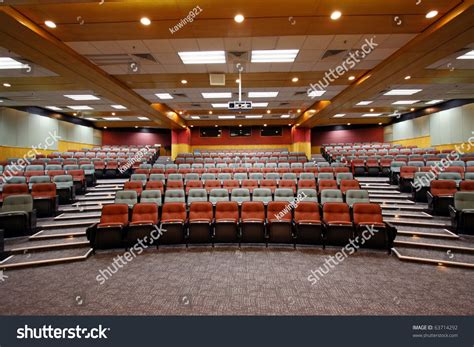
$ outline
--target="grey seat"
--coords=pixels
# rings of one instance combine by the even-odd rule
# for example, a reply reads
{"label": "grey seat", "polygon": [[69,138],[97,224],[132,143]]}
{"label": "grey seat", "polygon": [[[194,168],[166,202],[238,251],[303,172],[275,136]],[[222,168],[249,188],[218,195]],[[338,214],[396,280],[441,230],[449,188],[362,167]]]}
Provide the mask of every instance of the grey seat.
{"label": "grey seat", "polygon": [[147,176],[144,174],[132,174],[130,180],[132,182],[141,182],[143,187],[144,186],[145,186],[147,182]]}
{"label": "grey seat", "polygon": [[323,204],[327,202],[338,202],[342,203],[343,201],[343,197],[342,192],[338,189],[326,189],[321,192],[321,204]]}
{"label": "grey seat", "polygon": [[350,206],[351,206],[355,203],[370,203],[370,201],[369,194],[367,190],[347,190],[346,193],[346,203]]}
{"label": "grey seat", "polygon": [[281,168],[290,168],[290,164],[286,162],[281,162],[283,163],[278,163],[278,167]]}
{"label": "grey seat", "polygon": [[267,188],[255,188],[253,189],[252,200],[255,201],[261,201],[265,203],[272,201],[272,194],[271,189]]}
{"label": "grey seat", "polygon": [[153,168],[156,169],[160,169],[165,170],[165,165],[163,164],[155,163],[157,164],[153,164]]}
{"label": "grey seat", "polygon": [[56,165],[57,164],[53,165],[46,165],[45,169],[46,173],[48,171],[57,171],[62,170],[62,166],[60,165]]}
{"label": "grey seat", "polygon": [[318,201],[318,197],[316,189],[304,188],[302,189],[298,189],[297,192],[297,196],[302,195],[304,196],[303,201],[319,202]]}
{"label": "grey seat", "polygon": [[260,181],[264,179],[263,173],[250,173],[249,175],[249,179],[254,180]]}
{"label": "grey seat", "polygon": [[79,169],[79,165],[75,165],[71,164],[72,165],[65,165],[63,166],[63,170],[68,171],[74,170],[78,170]]}
{"label": "grey seat", "polygon": [[321,180],[333,180],[334,178],[334,177],[333,173],[318,173],[318,181]]}
{"label": "grey seat", "polygon": [[234,179],[237,180],[241,181],[246,179],[248,178],[247,173],[235,173],[234,175]]}
{"label": "grey seat", "polygon": [[279,174],[274,172],[269,172],[271,173],[266,173],[265,175],[265,179],[270,179],[279,181],[278,180],[280,179],[280,175]]}
{"label": "grey seat", "polygon": [[215,189],[211,189],[209,196],[209,201],[214,204],[219,201],[229,201],[229,194],[227,189],[219,188],[213,188]]}
{"label": "grey seat", "polygon": [[201,176],[201,180],[203,183],[207,180],[214,180],[216,179],[216,175],[213,173],[203,173]]}
{"label": "grey seat", "polygon": [[162,198],[161,191],[159,190],[144,190],[141,195],[140,202],[143,203],[155,203],[159,206],[163,205],[162,204]]}
{"label": "grey seat", "polygon": [[149,181],[162,181],[164,185],[166,178],[164,174],[151,174],[149,177]]}
{"label": "grey seat", "polygon": [[438,180],[455,180],[458,185],[461,180],[462,182],[462,177],[460,173],[456,172],[440,172],[438,176]]}
{"label": "grey seat", "polygon": [[9,184],[25,184],[27,182],[26,177],[22,176],[13,176],[9,178],[7,176],[6,181],[6,183]]}
{"label": "grey seat", "polygon": [[278,188],[276,189],[275,190],[274,197],[274,201],[285,201],[289,202],[293,200],[294,200],[294,194],[292,189],[288,188]]}
{"label": "grey seat", "polygon": [[58,190],[59,189],[63,189],[68,188],[72,189],[74,185],[73,178],[71,175],[59,175],[53,177],[53,183],[55,183]]}
{"label": "grey seat", "polygon": [[301,172],[299,175],[299,179],[302,180],[315,180],[315,176],[313,172]]}
{"label": "grey seat", "polygon": [[33,199],[31,195],[25,195],[17,195],[7,196],[3,202],[3,204],[0,215],[0,229],[4,230],[4,234],[5,238],[22,236],[32,234],[36,227],[36,214],[33,208]]}
{"label": "grey seat", "polygon": [[425,165],[426,164],[422,161],[409,161],[407,164],[407,166],[420,167],[424,167]]}
{"label": "grey seat", "polygon": [[330,167],[330,164],[327,162],[318,162],[317,165],[318,168],[325,167]]}
{"label": "grey seat", "polygon": [[51,183],[51,178],[48,176],[44,175],[42,176],[34,176],[30,177],[29,186],[30,191],[31,189],[33,184],[42,183]]}
{"label": "grey seat", "polygon": [[392,173],[400,173],[401,168],[402,166],[406,166],[406,163],[403,161],[392,161],[391,166],[390,168]]}
{"label": "grey seat", "polygon": [[116,192],[114,203],[117,204],[126,204],[130,207],[128,208],[133,208],[134,205],[138,203],[138,196],[136,191],[132,190],[127,190],[125,191],[120,191]]}
{"label": "grey seat", "polygon": [[166,164],[165,167],[166,170],[170,169],[174,169],[176,170],[178,169],[178,165],[176,164]]}
{"label": "grey seat", "polygon": [[25,171],[25,172],[34,171],[43,171],[44,169],[45,168],[41,165],[27,165]]}
{"label": "grey seat", "polygon": [[341,181],[344,180],[353,180],[353,174],[351,173],[337,173],[336,176],[337,184],[340,185]]}
{"label": "grey seat", "polygon": [[85,175],[93,175],[95,174],[95,170],[94,165],[90,164],[82,164],[81,166],[80,164],[80,169],[84,170]]}
{"label": "grey seat", "polygon": [[251,201],[249,189],[245,188],[233,188],[231,192],[231,201],[235,201],[239,203],[240,204],[245,201]]}
{"label": "grey seat", "polygon": [[181,174],[169,174],[168,177],[168,181],[183,181],[183,175]]}
{"label": "grey seat", "polygon": [[296,181],[297,179],[297,177],[295,173],[283,173],[282,178],[282,180],[292,180]]}
{"label": "grey seat", "polygon": [[231,180],[232,178],[231,174],[229,173],[219,173],[217,176],[217,180],[221,180],[222,181],[227,180]]}
{"label": "grey seat", "polygon": [[267,168],[273,168],[273,169],[277,168],[277,163],[273,162],[269,162],[271,163],[266,163],[265,166]]}
{"label": "grey seat", "polygon": [[164,203],[172,202],[176,202],[185,203],[185,191],[181,189],[167,189],[165,193]]}
{"label": "grey seat", "polygon": [[465,175],[465,180],[474,180],[474,172],[466,172]]}
{"label": "grey seat", "polygon": [[207,192],[205,189],[199,188],[193,188],[189,190],[188,195],[188,205],[189,205],[193,202],[197,202],[195,201],[202,202],[207,202],[208,200]]}
{"label": "grey seat", "polygon": [[199,174],[195,173],[186,173],[184,179],[185,177],[185,182],[193,180],[199,180]]}

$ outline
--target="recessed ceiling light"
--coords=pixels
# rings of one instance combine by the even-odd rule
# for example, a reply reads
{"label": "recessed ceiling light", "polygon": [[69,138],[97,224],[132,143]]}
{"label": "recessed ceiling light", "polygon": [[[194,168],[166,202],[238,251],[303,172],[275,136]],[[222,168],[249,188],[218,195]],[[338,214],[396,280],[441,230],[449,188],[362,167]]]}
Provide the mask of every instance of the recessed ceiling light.
{"label": "recessed ceiling light", "polygon": [[158,93],[156,94],[155,94],[159,99],[164,100],[169,99],[173,99],[173,96],[171,94],[167,93]]}
{"label": "recessed ceiling light", "polygon": [[11,85],[10,83],[3,83],[3,86],[8,88],[12,86]]}
{"label": "recessed ceiling light", "polygon": [[135,126],[136,129],[138,129],[138,126]]}
{"label": "recessed ceiling light", "polygon": [[350,76],[349,75],[348,80],[353,81],[351,80],[355,80],[355,76]]}
{"label": "recessed ceiling light", "polygon": [[380,122],[379,121],[378,125],[382,125],[384,123]]}
{"label": "recessed ceiling light", "polygon": [[93,121],[98,121],[96,120],[98,119],[94,118],[88,117],[90,118],[85,118],[86,120]]}
{"label": "recessed ceiling light", "polygon": [[228,104],[226,103],[213,103],[210,105],[214,108],[227,108],[228,106]]}
{"label": "recessed ceiling light", "polygon": [[288,126],[292,126],[291,122],[290,124],[289,122]]}
{"label": "recessed ceiling light", "polygon": [[438,11],[434,10],[429,11],[426,15],[426,18],[432,18],[438,15]]}
{"label": "recessed ceiling light", "polygon": [[364,114],[360,117],[377,117],[382,115],[382,113],[366,113],[368,114]]}
{"label": "recessed ceiling light", "polygon": [[181,111],[179,111],[179,114],[182,115],[184,113]]}
{"label": "recessed ceiling light", "polygon": [[244,21],[245,17],[241,14],[237,14],[234,18],[235,22],[240,23],[242,23]]}
{"label": "recessed ceiling light", "polygon": [[258,119],[264,117],[261,115],[246,115],[245,118],[248,119]]}
{"label": "recessed ceiling light", "polygon": [[141,116],[137,118],[140,120],[150,120],[148,119],[150,118]]}
{"label": "recessed ceiling light", "polygon": [[193,126],[195,125],[190,125],[191,128],[195,127]]}
{"label": "recessed ceiling light", "polygon": [[286,114],[287,115],[281,115],[281,118],[290,118],[290,115]]}
{"label": "recessed ceiling light", "polygon": [[151,20],[150,19],[146,17],[142,17],[140,20],[141,24],[147,26],[151,24]]}
{"label": "recessed ceiling light", "polygon": [[217,123],[215,126],[216,127],[218,127]]}
{"label": "recessed ceiling light", "polygon": [[103,117],[104,120],[114,121],[118,120],[122,120],[122,118],[118,117]]}
{"label": "recessed ceiling light", "polygon": [[107,126],[102,127],[105,129],[107,129]]}
{"label": "recessed ceiling light", "polygon": [[112,108],[120,110],[126,110],[127,108],[125,106],[119,105],[111,105]]}
{"label": "recessed ceiling light", "polygon": [[201,93],[203,98],[208,99],[229,98],[233,97],[231,92],[204,92],[202,93]]}
{"label": "recessed ceiling light", "polygon": [[339,11],[333,11],[330,16],[331,19],[334,20],[338,20],[342,15],[343,14]]}
{"label": "recessed ceiling light", "polygon": [[182,84],[187,84],[188,82],[188,81],[184,79],[182,80],[181,81]]}
{"label": "recessed ceiling light", "polygon": [[235,116],[233,115],[225,115],[221,116],[218,116],[219,119],[235,119]]}
{"label": "recessed ceiling light", "polygon": [[415,111],[415,108],[411,108],[410,111]]}
{"label": "recessed ceiling light", "polygon": [[301,109],[298,109],[297,112],[300,113],[301,113]]}
{"label": "recessed ceiling light", "polygon": [[332,117],[334,118],[341,118],[345,116],[347,114],[337,114]]}
{"label": "recessed ceiling light", "polygon": [[9,57],[0,57],[0,68],[1,70],[12,69],[24,69],[29,67],[29,65],[25,64],[22,63],[16,60]]}
{"label": "recessed ceiling light", "polygon": [[465,60],[470,60],[474,59],[474,50],[472,50],[468,52],[456,58],[456,59]]}
{"label": "recessed ceiling light", "polygon": [[194,120],[199,120],[200,118],[200,116],[191,116],[190,118]]}
{"label": "recessed ceiling light", "polygon": [[347,123],[348,126],[352,125],[350,124],[352,123]]}
{"label": "recessed ceiling light", "polygon": [[280,92],[248,92],[248,97],[253,98],[270,98],[277,97],[279,93]]}
{"label": "recessed ceiling light", "polygon": [[53,29],[56,28],[56,24],[52,21],[50,20],[46,20],[44,23],[46,26]]}
{"label": "recessed ceiling light", "polygon": [[54,106],[45,106],[45,108],[55,111],[62,111],[62,109],[58,107]]}
{"label": "recessed ceiling light", "polygon": [[256,102],[251,104],[253,105],[251,106],[261,108],[266,108],[268,106],[268,102]]}
{"label": "recessed ceiling light", "polygon": [[99,100],[101,99],[93,95],[87,94],[83,94],[85,95],[64,95],[64,97],[77,101],[88,101],[95,100]]}
{"label": "recessed ceiling light", "polygon": [[430,101],[425,103],[426,105],[430,105],[439,103],[443,101],[444,100],[432,100]]}
{"label": "recessed ceiling light", "polygon": [[391,103],[394,105],[409,105],[414,104],[419,102],[421,100],[402,100],[398,101]]}
{"label": "recessed ceiling light", "polygon": [[239,127],[242,127],[242,124],[239,124]]}
{"label": "recessed ceiling light", "polygon": [[83,110],[93,110],[93,108],[89,106],[67,106],[67,108],[74,110],[80,111]]}
{"label": "recessed ceiling light", "polygon": [[240,79],[236,79],[235,83],[236,81],[236,83],[240,83]]}
{"label": "recessed ceiling light", "polygon": [[111,116],[115,116],[116,113],[114,112],[110,113],[113,115]]}
{"label": "recessed ceiling light", "polygon": [[178,52],[178,54],[182,60],[183,64],[226,64],[226,58],[225,51],[195,51],[193,52]]}
{"label": "recessed ceiling light", "polygon": [[271,113],[271,110],[267,110],[266,113],[269,114]]}
{"label": "recessed ceiling light", "polygon": [[73,113],[74,116],[77,116],[77,113]]}
{"label": "recessed ceiling light", "polygon": [[358,106],[363,106],[368,105],[374,102],[372,101],[361,101],[355,105]]}
{"label": "recessed ceiling light", "polygon": [[410,77],[412,76],[408,75],[403,78],[406,80],[408,80],[412,78]]}
{"label": "recessed ceiling light", "polygon": [[300,51],[297,49],[291,49],[287,50],[252,50],[251,61],[253,63],[276,62],[293,62]]}
{"label": "recessed ceiling light", "polygon": [[213,111],[209,111],[209,114],[212,115],[213,113]]}
{"label": "recessed ceiling light", "polygon": [[374,109],[372,108],[371,107],[370,112],[374,112]]}
{"label": "recessed ceiling light", "polygon": [[327,91],[323,91],[313,90],[307,95],[310,97],[318,97],[323,95]]}
{"label": "recessed ceiling light", "polygon": [[265,127],[267,127],[267,124],[262,125]]}
{"label": "recessed ceiling light", "polygon": [[298,124],[295,125],[296,127],[300,125]]}
{"label": "recessed ceiling light", "polygon": [[295,83],[299,81],[299,78],[297,77],[293,77],[292,79],[292,83],[293,82]]}
{"label": "recessed ceiling light", "polygon": [[422,89],[394,89],[382,94],[388,96],[412,95],[422,91]]}

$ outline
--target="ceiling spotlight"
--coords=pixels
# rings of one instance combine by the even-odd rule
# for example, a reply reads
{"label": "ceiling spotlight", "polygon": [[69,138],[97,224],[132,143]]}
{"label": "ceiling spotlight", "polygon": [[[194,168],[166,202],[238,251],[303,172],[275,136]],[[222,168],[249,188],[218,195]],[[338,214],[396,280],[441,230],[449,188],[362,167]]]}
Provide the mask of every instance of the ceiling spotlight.
{"label": "ceiling spotlight", "polygon": [[179,111],[179,114],[182,115],[184,113],[181,111]]}
{"label": "ceiling spotlight", "polygon": [[239,127],[242,127],[242,124],[239,124]]}
{"label": "ceiling spotlight", "polygon": [[217,123],[215,126],[216,127],[218,127]]}
{"label": "ceiling spotlight", "polygon": [[266,113],[269,114],[271,113],[271,110],[267,110]]}
{"label": "ceiling spotlight", "polygon": [[241,14],[237,14],[234,18],[235,22],[240,23],[242,23],[245,19],[245,17]]}
{"label": "ceiling spotlight", "polygon": [[347,123],[348,126],[352,125],[350,124],[352,123]]}
{"label": "ceiling spotlight", "polygon": [[301,113],[301,109],[298,109],[297,112],[300,113]]}
{"label": "ceiling spotlight", "polygon": [[355,76],[350,76],[349,75],[348,80],[353,81],[351,80],[355,80]]}
{"label": "ceiling spotlight", "polygon": [[11,85],[10,83],[3,83],[3,86],[8,88],[12,86]]}
{"label": "ceiling spotlight", "polygon": [[190,125],[191,128],[195,127],[193,126],[195,125]]}
{"label": "ceiling spotlight", "polygon": [[267,127],[267,124],[262,125],[265,127]]}
{"label": "ceiling spotlight", "polygon": [[293,82],[295,83],[299,81],[299,78],[297,77],[293,77],[292,79],[292,83]]}
{"label": "ceiling spotlight", "polygon": [[188,82],[188,81],[184,79],[182,80],[181,81],[182,84],[187,84]]}
{"label": "ceiling spotlight", "polygon": [[438,15],[438,11],[434,10],[429,11],[426,15],[426,19],[427,18],[429,19],[434,17]]}
{"label": "ceiling spotlight", "polygon": [[77,113],[73,113],[74,116],[77,116]]}
{"label": "ceiling spotlight", "polygon": [[107,126],[102,127],[105,129],[107,129]]}
{"label": "ceiling spotlight", "polygon": [[378,125],[382,125],[384,123],[379,122]]}
{"label": "ceiling spotlight", "polygon": [[371,107],[370,112],[374,112],[374,109],[372,108]]}
{"label": "ceiling spotlight", "polygon": [[147,26],[151,24],[151,20],[150,19],[146,17],[142,17],[140,20],[141,24]]}
{"label": "ceiling spotlight", "polygon": [[342,15],[343,14],[339,11],[334,11],[333,13],[332,11],[330,18],[333,20],[338,20]]}
{"label": "ceiling spotlight", "polygon": [[113,117],[114,116],[117,114],[114,112],[111,113]]}
{"label": "ceiling spotlight", "polygon": [[406,75],[404,79],[407,80],[411,79],[411,77],[412,76],[408,75],[407,76]]}
{"label": "ceiling spotlight", "polygon": [[211,111],[209,111],[209,114],[212,115],[214,113]]}
{"label": "ceiling spotlight", "polygon": [[288,126],[292,126],[291,122],[289,125],[288,123]]}
{"label": "ceiling spotlight", "polygon": [[415,108],[411,108],[410,111],[415,111]]}
{"label": "ceiling spotlight", "polygon": [[298,124],[294,125],[297,127],[300,125]]}
{"label": "ceiling spotlight", "polygon": [[138,129],[138,126],[135,126],[136,129]]}
{"label": "ceiling spotlight", "polygon": [[240,79],[236,79],[235,83],[236,81],[236,83],[240,83]]}
{"label": "ceiling spotlight", "polygon": [[44,23],[46,26],[53,29],[56,28],[56,24],[52,21],[50,20],[46,20]]}

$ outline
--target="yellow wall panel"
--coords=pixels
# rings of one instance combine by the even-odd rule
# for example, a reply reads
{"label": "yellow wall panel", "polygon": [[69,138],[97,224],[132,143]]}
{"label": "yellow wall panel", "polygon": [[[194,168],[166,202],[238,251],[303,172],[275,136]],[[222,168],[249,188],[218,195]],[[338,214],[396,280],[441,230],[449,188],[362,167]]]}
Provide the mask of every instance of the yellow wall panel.
{"label": "yellow wall panel", "polygon": [[425,136],[423,137],[419,137],[410,139],[395,141],[390,142],[393,144],[398,144],[404,146],[416,146],[420,148],[424,148],[431,147],[431,137],[429,136]]}
{"label": "yellow wall panel", "polygon": [[[0,146],[0,160],[5,160],[8,158],[21,158],[26,157],[26,158],[30,157],[36,153],[30,148],[10,147]],[[67,149],[79,150],[83,148],[92,148],[97,145],[86,144],[71,142],[61,141],[61,139],[58,143],[58,150],[45,150],[37,149],[38,153],[46,155],[51,154],[54,152],[65,152],[69,150]]]}
{"label": "yellow wall panel", "polygon": [[305,153],[307,158],[309,159],[311,156],[311,143],[309,142],[295,142],[294,144],[293,142],[292,151],[295,152],[303,152]]}

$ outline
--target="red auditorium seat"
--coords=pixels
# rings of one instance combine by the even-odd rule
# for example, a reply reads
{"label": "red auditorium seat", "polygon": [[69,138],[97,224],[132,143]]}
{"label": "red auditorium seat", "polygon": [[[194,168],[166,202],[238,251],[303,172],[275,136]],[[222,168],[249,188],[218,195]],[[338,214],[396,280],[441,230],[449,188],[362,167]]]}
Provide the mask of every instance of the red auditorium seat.
{"label": "red auditorium seat", "polygon": [[80,169],[78,170],[68,170],[67,174],[72,176],[76,193],[80,192],[84,192],[86,187],[86,179],[84,170]]}
{"label": "red auditorium seat", "polygon": [[163,234],[158,241],[158,244],[176,244],[183,243],[185,240],[186,211],[185,203],[175,202],[169,202],[164,204],[162,209],[161,224],[161,230],[163,230]]}
{"label": "red auditorium seat", "polygon": [[296,228],[296,242],[299,244],[323,244],[324,248],[323,229],[320,214],[320,207],[318,203],[306,201],[303,201],[298,203],[298,204],[294,211],[294,221]]}
{"label": "red auditorium seat", "polygon": [[186,194],[188,194],[190,189],[198,189],[203,188],[203,184],[202,181],[198,180],[190,180],[186,182]]}
{"label": "red auditorium seat", "polygon": [[86,234],[89,241],[93,249],[115,247],[119,247],[123,246],[124,231],[128,224],[129,213],[127,204],[111,204],[103,207],[100,222],[93,225],[87,229]]}
{"label": "red auditorium seat", "polygon": [[147,180],[150,174],[150,170],[148,169],[143,169],[137,168],[139,169],[134,170],[134,174],[142,174],[146,175],[147,178]]}
{"label": "red auditorium seat", "polygon": [[360,185],[358,180],[341,180],[340,185],[340,189],[344,196],[346,192],[348,190],[358,190],[360,189]]}
{"label": "red auditorium seat", "polygon": [[457,191],[456,182],[453,180],[433,180],[431,183],[430,189],[427,194],[428,204],[430,209],[434,214],[441,215],[449,215],[449,205],[453,205],[454,201],[454,195]]}
{"label": "red auditorium seat", "polygon": [[337,182],[336,180],[327,180],[321,179],[323,180],[318,180],[318,188],[319,192],[326,189],[338,189]]}
{"label": "red auditorium seat", "polygon": [[291,209],[287,207],[288,203],[281,201],[270,201],[267,206],[267,220],[268,242],[273,243],[293,243],[295,246],[295,240],[292,229],[292,213]]}
{"label": "red auditorium seat", "polygon": [[58,200],[56,188],[56,184],[52,183],[37,183],[32,185],[32,190],[31,194],[33,198],[34,209],[37,211],[38,216],[54,216],[58,208]]}
{"label": "red auditorium seat", "polygon": [[238,203],[234,201],[218,201],[216,204],[215,213],[215,217],[213,237],[213,242],[220,242],[224,243],[235,242],[238,240],[238,233],[239,211]]}
{"label": "red auditorium seat", "polygon": [[450,166],[445,169],[444,172],[451,172],[458,173],[460,174],[462,179],[464,179],[465,175],[465,168],[460,166]]}
{"label": "red auditorium seat", "polygon": [[218,180],[206,180],[204,186],[204,187],[209,194],[212,189],[216,189],[221,188],[221,182]]}
{"label": "red auditorium seat", "polygon": [[351,221],[350,210],[348,205],[344,203],[338,203],[328,202],[323,205],[323,220],[325,224],[326,234],[325,240],[326,244],[335,245],[346,245],[354,236],[354,232],[353,225]]}
{"label": "red auditorium seat", "polygon": [[334,170],[334,174],[337,175],[337,173],[346,173],[350,172],[350,168],[348,167],[335,167]]}
{"label": "red auditorium seat", "polygon": [[2,199],[3,200],[7,197],[13,195],[22,195],[29,194],[29,189],[27,184],[6,184],[3,186]]}
{"label": "red auditorium seat", "polygon": [[280,179],[278,188],[287,188],[292,189],[294,194],[295,194],[297,189],[296,184],[297,183],[293,180],[281,180]]}
{"label": "red auditorium seat", "polygon": [[301,189],[316,189],[316,181],[311,179],[301,179],[303,180],[299,180],[298,184],[298,188]]}
{"label": "red auditorium seat", "polygon": [[468,181],[463,181],[461,182],[459,187],[460,189],[460,191],[474,191],[474,180],[466,180]]}
{"label": "red auditorium seat", "polygon": [[200,202],[196,201],[191,203],[189,213],[188,243],[209,243],[212,241],[211,234],[211,227],[213,220],[213,206],[211,202]]}
{"label": "red auditorium seat", "polygon": [[413,182],[415,173],[419,171],[419,168],[414,166],[402,166],[400,169],[399,187],[402,192],[410,192],[411,190],[411,183]]}
{"label": "red auditorium seat", "polygon": [[164,189],[164,185],[162,181],[161,180],[159,181],[148,181],[145,188],[147,190],[160,190],[160,191],[163,196]]}
{"label": "red auditorium seat", "polygon": [[183,181],[179,180],[171,180],[173,181],[168,181],[166,185],[166,189],[180,190],[184,190],[184,186]]}
{"label": "red auditorium seat", "polygon": [[244,179],[243,181],[242,179],[242,188],[246,188],[250,190],[248,191],[251,193],[253,193],[253,189],[257,188],[259,187],[258,182],[257,180],[248,179]]}
{"label": "red auditorium seat", "polygon": [[131,246],[138,242],[139,238],[148,244],[154,244],[158,245],[159,236],[160,232],[157,226],[158,222],[158,205],[154,203],[139,203],[134,206],[132,212],[132,219],[126,232],[126,245]]}
{"label": "red auditorium seat", "polygon": [[268,188],[271,190],[272,194],[274,193],[276,188],[277,188],[277,181],[272,179],[265,179],[260,181],[260,188]]}
{"label": "red auditorium seat", "polygon": [[235,188],[240,188],[240,185],[238,180],[224,180],[223,183],[222,188],[227,189],[229,193]]}
{"label": "red auditorium seat", "polygon": [[143,187],[141,182],[139,181],[128,181],[130,182],[125,182],[124,186],[124,190],[133,190],[137,192],[137,196],[140,196],[143,190]]}
{"label": "red auditorium seat", "polygon": [[51,178],[55,176],[64,175],[66,174],[66,171],[64,170],[49,170],[47,173]]}
{"label": "red auditorium seat", "polygon": [[244,201],[241,206],[241,242],[248,243],[261,243],[265,242],[265,207],[263,202],[259,201]]}

